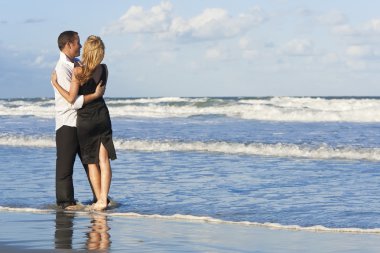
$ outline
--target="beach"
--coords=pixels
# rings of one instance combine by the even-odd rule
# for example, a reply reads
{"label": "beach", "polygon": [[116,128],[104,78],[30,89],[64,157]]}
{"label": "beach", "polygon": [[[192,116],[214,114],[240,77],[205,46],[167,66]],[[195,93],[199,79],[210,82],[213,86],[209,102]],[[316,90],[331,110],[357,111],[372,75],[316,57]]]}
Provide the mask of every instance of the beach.
{"label": "beach", "polygon": [[0,216],[2,227],[0,236],[1,240],[0,253],[10,249],[14,252],[84,252],[88,250],[99,250],[103,252],[283,252],[378,252],[380,242],[378,234],[327,233],[264,228],[264,227],[227,224],[216,224],[201,222],[141,217],[124,217],[106,216],[102,214],[88,214],[58,213],[50,212],[42,213],[1,211]]}
{"label": "beach", "polygon": [[[55,143],[54,100],[50,98],[0,100],[0,172],[2,176],[0,187],[1,252],[78,252],[92,250],[106,252],[377,252],[379,248],[380,224],[380,133],[378,123],[379,98],[315,98],[311,97],[219,98],[115,98],[106,100],[112,119],[113,135],[118,158],[111,162],[113,175],[110,194],[115,205],[100,213],[78,212],[73,213],[57,211],[55,200]],[[74,166],[75,197],[82,206],[91,204],[92,193],[78,157]]]}

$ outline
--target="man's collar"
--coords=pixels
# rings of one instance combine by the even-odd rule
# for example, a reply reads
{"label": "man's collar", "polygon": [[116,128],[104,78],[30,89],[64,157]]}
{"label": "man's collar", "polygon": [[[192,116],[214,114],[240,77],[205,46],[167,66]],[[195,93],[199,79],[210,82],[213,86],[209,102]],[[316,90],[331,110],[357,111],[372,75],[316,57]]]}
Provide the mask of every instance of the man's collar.
{"label": "man's collar", "polygon": [[78,58],[74,58],[73,60],[75,62],[72,62],[72,60],[65,54],[61,51],[60,52],[60,60],[73,67],[74,67],[74,63],[77,62],[79,62],[79,59]]}

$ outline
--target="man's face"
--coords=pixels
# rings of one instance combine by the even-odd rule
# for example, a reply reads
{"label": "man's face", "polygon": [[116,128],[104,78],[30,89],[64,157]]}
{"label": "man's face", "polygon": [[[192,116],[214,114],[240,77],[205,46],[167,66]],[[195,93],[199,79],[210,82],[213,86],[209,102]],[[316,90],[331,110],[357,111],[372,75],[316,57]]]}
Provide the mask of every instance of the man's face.
{"label": "man's face", "polygon": [[78,35],[75,35],[75,39],[71,42],[67,43],[69,44],[70,51],[70,55],[73,57],[78,57],[80,54],[80,50],[82,46],[80,43],[80,40]]}

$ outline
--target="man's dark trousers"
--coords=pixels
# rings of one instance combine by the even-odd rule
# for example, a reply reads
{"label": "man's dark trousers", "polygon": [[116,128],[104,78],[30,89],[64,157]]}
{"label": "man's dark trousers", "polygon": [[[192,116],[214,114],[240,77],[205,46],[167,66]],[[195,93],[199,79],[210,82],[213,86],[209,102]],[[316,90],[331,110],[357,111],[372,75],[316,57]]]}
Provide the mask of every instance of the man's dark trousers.
{"label": "man's dark trousers", "polygon": [[67,206],[76,204],[74,197],[73,176],[73,168],[76,156],[79,151],[79,145],[77,135],[77,131],[76,127],[72,127],[64,125],[56,131],[56,149],[57,153],[56,168],[56,197],[57,205],[63,208],[67,207]]}

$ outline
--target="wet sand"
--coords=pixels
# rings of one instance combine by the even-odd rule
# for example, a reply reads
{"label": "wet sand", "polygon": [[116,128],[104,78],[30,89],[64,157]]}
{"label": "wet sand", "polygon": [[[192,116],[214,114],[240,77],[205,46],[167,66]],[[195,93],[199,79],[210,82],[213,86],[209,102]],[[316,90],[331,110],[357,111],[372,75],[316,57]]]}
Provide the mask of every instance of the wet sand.
{"label": "wet sand", "polygon": [[0,235],[0,252],[85,252],[89,251],[100,252],[279,252],[283,253],[290,252],[378,252],[380,247],[380,234],[355,234],[351,233],[315,232],[271,229],[263,227],[229,224],[218,224],[193,221],[139,217],[106,216],[101,214],[51,212],[41,213],[0,211],[1,228]]}

